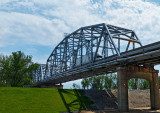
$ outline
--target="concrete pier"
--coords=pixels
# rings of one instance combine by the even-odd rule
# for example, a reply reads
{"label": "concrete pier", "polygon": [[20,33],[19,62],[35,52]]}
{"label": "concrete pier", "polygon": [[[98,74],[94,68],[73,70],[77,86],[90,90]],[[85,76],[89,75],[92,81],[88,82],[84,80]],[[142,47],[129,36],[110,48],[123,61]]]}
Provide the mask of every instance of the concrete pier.
{"label": "concrete pier", "polygon": [[128,98],[128,80],[132,78],[139,78],[148,80],[150,83],[150,95],[151,109],[156,110],[160,109],[160,104],[159,91],[158,74],[159,71],[157,70],[152,69],[154,68],[149,67],[145,68],[147,67],[137,66],[128,66],[126,67],[118,67],[117,69],[118,81],[117,79],[118,91],[118,108],[120,111],[125,112],[129,111]]}
{"label": "concrete pier", "polygon": [[118,67],[117,70],[118,78],[118,82],[117,80],[118,84],[118,109],[121,111],[128,111],[129,110],[128,101],[128,87],[126,70],[124,67]]}
{"label": "concrete pier", "polygon": [[153,71],[152,76],[152,82],[150,82],[150,97],[151,105],[151,109],[156,110],[160,109],[160,105],[159,92],[159,87],[158,83],[159,85],[158,78],[158,71],[154,70],[156,71]]}

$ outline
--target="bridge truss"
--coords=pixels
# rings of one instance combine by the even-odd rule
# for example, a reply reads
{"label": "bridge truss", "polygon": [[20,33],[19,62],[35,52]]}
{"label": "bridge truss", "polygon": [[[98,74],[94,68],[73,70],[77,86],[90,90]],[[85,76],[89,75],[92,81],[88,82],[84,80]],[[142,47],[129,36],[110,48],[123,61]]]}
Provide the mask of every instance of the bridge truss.
{"label": "bridge truss", "polygon": [[[50,55],[45,66],[43,65],[46,68],[43,71],[44,75],[42,79],[39,80],[43,82],[48,81],[55,83],[59,83],[64,82],[75,79],[85,77],[96,75],[103,73],[108,73],[115,72],[116,70],[116,66],[121,64],[127,61],[128,62],[136,62],[135,58],[142,62],[141,64],[145,61],[142,59],[138,59],[139,57],[135,57],[133,56],[138,55],[145,54],[145,52],[151,52],[149,48],[149,47],[145,50],[141,43],[139,39],[133,30],[131,30],[103,23],[99,24],[90,26],[82,27],[79,29],[70,34],[66,35],[64,39],[58,44]],[[41,75],[36,75],[34,76],[38,76],[42,78]],[[154,46],[150,49],[154,50]],[[130,58],[130,61],[127,59]]]}
{"label": "bridge truss", "polygon": [[39,65],[38,69],[34,72],[33,81],[35,82],[39,82],[43,80],[45,75],[45,71],[46,65],[44,64],[39,64]]}

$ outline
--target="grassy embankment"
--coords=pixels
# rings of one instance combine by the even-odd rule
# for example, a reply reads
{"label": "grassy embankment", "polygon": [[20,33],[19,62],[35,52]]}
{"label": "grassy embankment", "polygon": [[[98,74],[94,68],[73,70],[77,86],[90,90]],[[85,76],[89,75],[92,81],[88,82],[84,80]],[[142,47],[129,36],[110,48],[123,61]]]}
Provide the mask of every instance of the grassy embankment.
{"label": "grassy embankment", "polygon": [[93,103],[86,97],[84,96],[83,95],[81,90],[75,90],[69,89],[71,90],[64,89],[60,89],[42,88],[22,88],[4,87],[0,87],[0,113],[57,113],[65,111],[77,111],[85,109]]}

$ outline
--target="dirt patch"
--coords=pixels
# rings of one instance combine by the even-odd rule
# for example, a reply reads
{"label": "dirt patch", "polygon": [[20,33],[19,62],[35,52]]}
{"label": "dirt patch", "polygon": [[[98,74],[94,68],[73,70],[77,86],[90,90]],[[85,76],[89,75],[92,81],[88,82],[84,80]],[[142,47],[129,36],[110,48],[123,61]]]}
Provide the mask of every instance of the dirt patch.
{"label": "dirt patch", "polygon": [[142,107],[144,108],[136,109],[132,109],[128,112],[120,112],[117,110],[102,110],[88,111],[82,111],[78,113],[160,113],[160,110],[156,110],[152,111],[154,110],[149,110],[149,108],[147,107]]}
{"label": "dirt patch", "polygon": [[[85,90],[85,95],[93,101],[95,103],[91,106],[94,108],[99,110],[113,110],[118,109],[118,94],[117,90],[105,90],[107,91],[103,90]],[[150,107],[150,91],[149,89],[147,90],[128,90],[129,100],[129,109],[133,109],[134,112],[134,108],[139,108],[146,107],[144,108]]]}
{"label": "dirt patch", "polygon": [[145,107],[150,107],[150,90],[130,90],[128,91],[129,99],[129,108]]}
{"label": "dirt patch", "polygon": [[88,98],[89,96],[89,99],[93,101],[94,103],[92,106],[92,108],[99,109],[117,109],[118,107],[117,93],[116,92],[118,91],[113,91],[109,90],[105,91],[106,90],[85,90],[85,94]]}

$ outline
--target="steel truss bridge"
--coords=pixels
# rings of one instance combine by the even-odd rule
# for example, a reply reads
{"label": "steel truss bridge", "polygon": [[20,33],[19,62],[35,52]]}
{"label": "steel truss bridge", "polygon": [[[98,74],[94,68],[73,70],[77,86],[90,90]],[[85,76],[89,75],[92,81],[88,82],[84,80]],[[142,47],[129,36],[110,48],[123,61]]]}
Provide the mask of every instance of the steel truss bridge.
{"label": "steel truss bridge", "polygon": [[48,59],[46,64],[41,64],[36,72],[33,80],[39,84],[51,83],[52,84],[57,84],[78,79],[104,74],[112,73],[116,72],[116,68],[120,66],[133,65],[138,66],[142,66],[146,67],[147,66],[152,67],[155,65],[160,64],[160,42],[153,43],[145,46],[144,47],[134,31],[129,29],[123,28],[103,23],[101,24],[93,25],[79,28],[79,29],[65,36],[65,38],[58,44],[50,55]]}
{"label": "steel truss bridge", "polygon": [[129,111],[128,98],[128,80],[132,78],[140,78],[148,80],[150,83],[150,95],[151,109],[160,109],[159,93],[158,80],[158,70],[155,70],[154,67],[155,65],[160,64],[160,41],[148,45],[142,46],[141,42],[133,30],[128,29],[115,26],[103,23],[99,24],[90,26],[82,27],[70,34],[66,35],[64,39],[58,44],[50,55],[48,59],[46,64],[40,64],[37,70],[34,75],[34,81],[37,82],[36,86],[41,87],[51,85],[55,85],[60,83],[59,88],[61,87],[61,83],[92,76],[117,72],[118,100],[118,109],[121,111]]}

